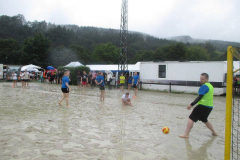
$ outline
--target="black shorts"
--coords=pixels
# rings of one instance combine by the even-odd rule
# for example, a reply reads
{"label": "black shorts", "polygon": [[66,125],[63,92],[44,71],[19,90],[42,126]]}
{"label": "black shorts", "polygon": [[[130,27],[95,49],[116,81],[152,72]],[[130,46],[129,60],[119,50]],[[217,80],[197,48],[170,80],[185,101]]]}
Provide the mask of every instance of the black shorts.
{"label": "black shorts", "polygon": [[133,87],[134,88],[138,88],[138,84],[134,84]]}
{"label": "black shorts", "polygon": [[101,90],[105,90],[105,86],[104,85],[100,85],[99,88]]}
{"label": "black shorts", "polygon": [[29,79],[25,79],[22,81],[27,82],[29,81]]}
{"label": "black shorts", "polygon": [[208,117],[212,110],[212,108],[209,108],[202,105],[197,105],[193,110],[189,117],[189,118],[195,122],[199,121],[197,120],[204,122],[204,123],[208,122]]}
{"label": "black shorts", "polygon": [[69,89],[67,88],[61,88],[62,92],[65,93],[69,93]]}
{"label": "black shorts", "polygon": [[90,80],[92,81],[92,84],[95,84],[95,79]]}
{"label": "black shorts", "polygon": [[120,86],[124,86],[125,83],[119,83]]}

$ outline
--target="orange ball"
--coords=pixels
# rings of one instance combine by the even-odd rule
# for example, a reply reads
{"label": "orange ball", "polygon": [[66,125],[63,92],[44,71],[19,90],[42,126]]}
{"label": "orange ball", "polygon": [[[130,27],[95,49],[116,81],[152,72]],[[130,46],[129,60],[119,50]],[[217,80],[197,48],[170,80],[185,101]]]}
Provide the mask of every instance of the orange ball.
{"label": "orange ball", "polygon": [[164,127],[162,130],[162,131],[164,134],[168,134],[170,130],[169,129],[168,127]]}

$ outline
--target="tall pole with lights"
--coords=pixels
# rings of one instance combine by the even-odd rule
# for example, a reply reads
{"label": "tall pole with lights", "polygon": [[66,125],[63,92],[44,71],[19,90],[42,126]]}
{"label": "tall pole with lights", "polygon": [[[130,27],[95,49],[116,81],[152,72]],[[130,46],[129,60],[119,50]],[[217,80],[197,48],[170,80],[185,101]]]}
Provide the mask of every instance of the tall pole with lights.
{"label": "tall pole with lights", "polygon": [[128,48],[127,42],[128,32],[128,0],[122,0],[121,15],[120,35],[120,42],[119,57],[118,70],[118,74],[119,72],[123,73],[127,70],[128,70],[127,54]]}

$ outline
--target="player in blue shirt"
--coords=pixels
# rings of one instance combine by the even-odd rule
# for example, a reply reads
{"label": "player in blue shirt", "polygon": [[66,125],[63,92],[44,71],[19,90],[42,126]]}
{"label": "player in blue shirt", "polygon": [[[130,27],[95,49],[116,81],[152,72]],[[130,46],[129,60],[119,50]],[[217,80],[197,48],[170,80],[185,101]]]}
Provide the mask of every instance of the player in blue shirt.
{"label": "player in blue shirt", "polygon": [[103,72],[99,72],[97,77],[95,81],[96,83],[99,87],[101,92],[100,97],[100,101],[104,101],[105,99],[105,85],[104,81]]}
{"label": "player in blue shirt", "polygon": [[61,106],[62,106],[61,103],[66,97],[66,103],[67,107],[70,107],[68,101],[69,103],[69,91],[71,91],[71,88],[69,86],[69,80],[70,70],[69,72],[68,70],[64,72],[64,77],[62,79],[62,84],[61,89],[63,93],[63,94],[62,98],[58,104]]}
{"label": "player in blue shirt", "polygon": [[131,89],[132,83],[133,78],[131,73],[129,73],[128,82],[128,91],[132,90]]}
{"label": "player in blue shirt", "polygon": [[137,72],[135,72],[133,78],[132,84],[134,89],[134,100],[136,97],[138,92],[139,78],[139,74],[138,76]]}

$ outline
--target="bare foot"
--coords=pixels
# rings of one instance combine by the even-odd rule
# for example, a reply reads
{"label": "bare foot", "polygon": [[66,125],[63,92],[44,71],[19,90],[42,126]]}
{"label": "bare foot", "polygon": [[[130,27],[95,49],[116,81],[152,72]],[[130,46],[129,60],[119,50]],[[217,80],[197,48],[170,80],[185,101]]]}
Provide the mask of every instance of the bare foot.
{"label": "bare foot", "polygon": [[61,106],[62,106],[60,102],[58,103],[60,107]]}
{"label": "bare foot", "polygon": [[180,138],[189,138],[189,135],[179,135]]}
{"label": "bare foot", "polygon": [[219,136],[215,133],[212,133],[213,136]]}
{"label": "bare foot", "polygon": [[70,106],[67,106],[67,108],[70,108]]}

